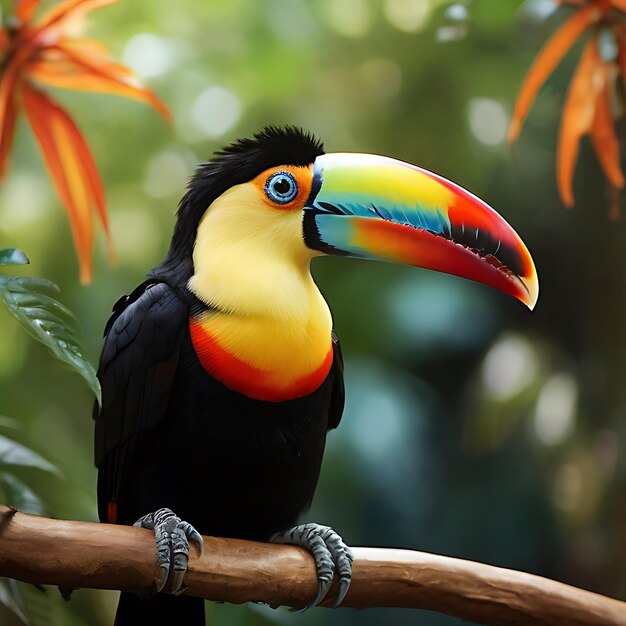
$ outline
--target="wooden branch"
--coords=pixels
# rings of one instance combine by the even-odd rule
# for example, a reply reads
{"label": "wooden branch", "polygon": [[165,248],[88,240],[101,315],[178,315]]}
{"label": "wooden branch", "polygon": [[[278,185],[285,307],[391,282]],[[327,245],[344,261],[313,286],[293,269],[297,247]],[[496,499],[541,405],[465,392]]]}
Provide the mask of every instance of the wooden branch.
{"label": "wooden branch", "polygon": [[[626,626],[626,603],[533,575],[453,558],[406,550],[367,548],[355,548],[353,583],[342,606],[358,608],[379,607],[402,607],[426,609],[489,625],[578,626]],[[62,521],[22,514],[9,507],[0,506],[0,575],[31,583],[55,585],[68,588],[86,587],[138,591],[154,588],[160,572],[157,561],[153,533],[144,529],[84,522]],[[188,594],[216,601],[239,603],[262,601],[273,606],[303,607],[314,595],[317,584],[312,558],[300,548],[205,536],[205,555],[199,558],[193,546],[186,580]],[[336,592],[334,586],[326,603],[331,604]]]}

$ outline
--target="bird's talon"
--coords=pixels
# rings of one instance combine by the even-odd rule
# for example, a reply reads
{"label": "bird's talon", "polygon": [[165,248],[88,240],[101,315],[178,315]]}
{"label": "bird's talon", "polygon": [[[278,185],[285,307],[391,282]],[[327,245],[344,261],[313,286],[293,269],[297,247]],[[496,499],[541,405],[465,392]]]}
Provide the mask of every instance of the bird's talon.
{"label": "bird's talon", "polygon": [[306,549],[311,553],[315,561],[318,580],[318,590],[314,599],[300,611],[303,612],[320,604],[326,596],[331,586],[336,571],[340,582],[338,597],[333,606],[338,607],[344,599],[351,583],[353,554],[349,547],[344,543],[342,539],[332,528],[311,523],[303,525],[294,527],[288,531],[274,534],[269,540],[275,543],[281,543],[297,545]]}
{"label": "bird's talon", "polygon": [[177,595],[182,595],[188,588],[187,586],[183,584],[177,591],[173,591],[172,594],[172,595],[179,596]]}
{"label": "bird's talon", "polygon": [[198,545],[200,557],[204,554],[204,542],[202,537],[199,532],[192,528],[191,532],[187,535],[189,539],[197,543]]}
{"label": "bird's talon", "polygon": [[327,594],[331,586],[332,582],[332,576],[330,580],[322,579],[318,577],[318,591],[314,599],[299,612],[304,612],[319,605],[323,600]]}
{"label": "bird's talon", "polygon": [[169,563],[167,567],[166,567],[162,565],[161,568],[161,577],[160,582],[157,586],[156,593],[160,593],[166,585],[169,573]]}
{"label": "bird's talon", "polygon": [[186,587],[183,583],[183,579],[185,574],[185,570],[175,570],[172,575],[172,594],[177,595],[182,593]]}
{"label": "bird's talon", "polygon": [[184,576],[187,570],[189,550],[189,538],[198,543],[201,555],[203,551],[203,541],[201,536],[191,524],[180,519],[169,508],[162,508],[139,519],[132,525],[146,528],[154,531],[157,547],[157,554],[162,573],[161,582],[156,591],[161,592],[167,584],[170,577],[172,578],[171,593],[178,595],[186,589],[183,582]]}
{"label": "bird's talon", "polygon": [[338,608],[344,600],[349,588],[351,581],[351,577],[340,578],[340,583],[338,595],[336,600],[334,604],[333,603],[333,608]]}

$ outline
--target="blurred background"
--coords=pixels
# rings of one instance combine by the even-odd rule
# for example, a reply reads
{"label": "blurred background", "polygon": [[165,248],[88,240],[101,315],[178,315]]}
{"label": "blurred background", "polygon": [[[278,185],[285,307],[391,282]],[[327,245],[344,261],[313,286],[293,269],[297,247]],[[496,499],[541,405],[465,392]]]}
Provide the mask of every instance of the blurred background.
{"label": "blurred background", "polygon": [[[171,128],[147,106],[112,96],[54,92],[76,119],[92,149],[105,184],[118,264],[108,267],[103,236],[97,241],[94,284],[81,288],[67,220],[26,123],[20,123],[10,172],[0,190],[0,247],[21,247],[32,261],[23,273],[47,278],[62,286],[61,300],[78,315],[91,361],[97,361],[103,328],[114,301],[137,285],[166,252],[178,201],[193,167],[231,140],[249,135],[267,123],[302,125],[323,138],[327,150],[380,153],[416,163],[456,181],[490,203],[519,231],[534,256],[541,282],[541,297],[533,314],[512,298],[461,279],[409,268],[341,259],[316,259],[314,276],[330,304],[346,361],[347,406],[340,428],[330,434],[318,492],[307,519],[333,525],[351,544],[414,548],[536,573],[623,599],[626,595],[626,225],[607,219],[608,204],[602,174],[585,141],[575,181],[576,207],[567,212],[558,200],[554,178],[554,156],[560,107],[578,54],[569,55],[541,91],[517,144],[510,148],[505,136],[517,90],[538,48],[564,17],[551,1],[338,0],[212,0],[128,0],[91,14],[88,34],[108,44],[117,58],[138,72],[171,108],[175,121]],[[90,392],[77,375],[64,369],[0,307],[0,412],[0,426],[60,468],[57,475],[33,469],[27,476],[47,514],[61,518],[96,520]],[[315,610],[302,615],[260,607],[207,604],[208,622],[236,626],[293,625],[456,624],[457,619],[409,610]],[[111,624],[117,593],[81,590],[67,604],[53,588],[44,594],[29,586],[22,589],[35,624],[70,625]]]}

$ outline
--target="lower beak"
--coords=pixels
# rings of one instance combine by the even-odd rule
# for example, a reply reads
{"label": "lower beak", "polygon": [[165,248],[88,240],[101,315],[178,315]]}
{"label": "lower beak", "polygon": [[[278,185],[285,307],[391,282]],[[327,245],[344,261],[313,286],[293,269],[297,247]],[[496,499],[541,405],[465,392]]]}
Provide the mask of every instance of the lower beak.
{"label": "lower beak", "polygon": [[442,177],[412,165],[386,157],[364,154],[326,154],[317,158],[314,165],[313,186],[304,211],[304,235],[307,246],[323,253],[386,261],[421,267],[460,276],[489,285],[515,297],[533,309],[537,301],[539,288],[536,270],[527,248],[512,227],[494,210],[474,195]]}

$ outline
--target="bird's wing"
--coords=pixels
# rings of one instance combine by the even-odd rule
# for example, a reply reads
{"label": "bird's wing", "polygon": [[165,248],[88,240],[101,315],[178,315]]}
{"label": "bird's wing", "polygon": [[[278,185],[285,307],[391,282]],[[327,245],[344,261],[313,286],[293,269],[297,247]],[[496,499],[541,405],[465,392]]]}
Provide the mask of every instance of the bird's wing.
{"label": "bird's wing", "polygon": [[331,402],[329,414],[328,429],[334,429],[339,425],[344,409],[345,398],[344,375],[343,377],[344,367],[339,338],[333,329],[332,333],[333,353],[333,358],[332,371],[334,375],[334,380],[331,398]]}
{"label": "bird's wing", "polygon": [[132,456],[134,441],[140,432],[153,427],[161,421],[165,414],[178,364],[181,341],[188,318],[188,306],[167,283],[148,281],[117,302],[105,330],[105,339],[99,366],[98,375],[102,388],[102,406],[94,406],[95,430],[95,462],[99,470],[98,493],[100,520],[114,522],[116,504],[120,495],[120,489],[126,479],[125,469]]}

